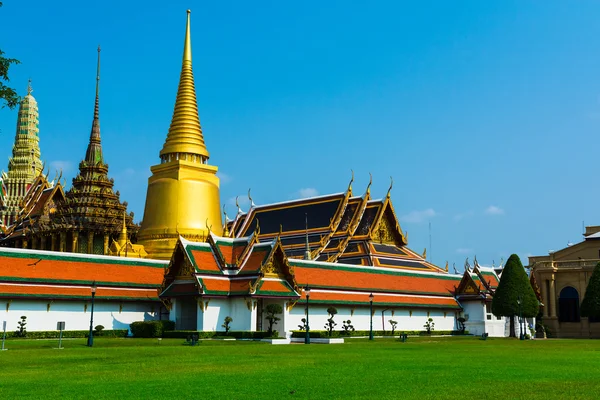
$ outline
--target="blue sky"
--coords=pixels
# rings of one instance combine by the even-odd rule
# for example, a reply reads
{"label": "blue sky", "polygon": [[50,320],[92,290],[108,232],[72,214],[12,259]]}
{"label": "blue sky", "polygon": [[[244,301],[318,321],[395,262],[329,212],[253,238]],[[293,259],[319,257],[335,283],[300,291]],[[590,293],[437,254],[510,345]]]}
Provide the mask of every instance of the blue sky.
{"label": "blue sky", "polygon": [[[11,69],[11,84],[24,95],[30,76],[39,105],[42,157],[54,168],[62,167],[69,183],[84,156],[92,121],[97,44],[102,46],[101,97],[101,129],[105,158],[120,194],[141,221],[150,166],[156,164],[170,123],[180,71],[186,8],[191,8],[194,69],[200,117],[212,164],[220,166],[222,200],[234,214],[233,198],[250,189],[257,205],[346,189],[352,168],[356,174],[354,193],[363,193],[372,172],[374,197],[384,196],[393,175],[393,201],[403,229],[409,232],[409,246],[419,252],[429,245],[429,222],[432,235],[431,257],[435,263],[462,266],[467,256],[488,265],[515,252],[521,256],[543,254],[581,239],[582,225],[600,224],[599,186],[595,184],[594,166],[600,144],[600,31],[598,2],[532,1],[411,1],[198,2],[188,1],[97,1],[5,1],[0,11],[0,49],[23,63]],[[15,132],[16,110],[0,109],[0,168],[6,169]]]}

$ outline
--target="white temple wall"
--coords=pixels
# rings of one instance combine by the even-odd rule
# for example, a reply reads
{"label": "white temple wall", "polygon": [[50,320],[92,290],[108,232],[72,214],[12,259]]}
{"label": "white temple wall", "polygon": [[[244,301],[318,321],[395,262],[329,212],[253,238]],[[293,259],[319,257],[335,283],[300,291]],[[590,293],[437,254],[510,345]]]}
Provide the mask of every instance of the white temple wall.
{"label": "white temple wall", "polygon": [[[229,307],[230,311],[229,315],[233,320],[230,326],[232,331],[250,331],[255,330],[256,324],[255,320],[256,314],[249,310],[245,300],[242,298],[231,298]],[[224,316],[222,320],[218,330],[224,330],[224,328],[220,327],[224,322]]]}
{"label": "white temple wall", "polygon": [[[434,330],[456,330],[455,314],[453,310],[446,311],[440,310],[430,310],[428,315],[428,310],[416,310],[412,311],[405,309],[394,309],[394,316],[392,316],[392,310],[374,306],[373,323],[373,330],[384,330],[391,331],[389,320],[397,321],[396,331],[423,331],[428,318],[432,318],[435,324]],[[343,321],[350,320],[355,330],[370,330],[370,310],[368,306],[355,307],[349,306],[336,306],[338,313],[333,317],[336,324],[334,330],[338,331],[342,330]],[[327,305],[310,305],[309,312],[309,324],[311,330],[326,330],[325,326],[328,318]],[[299,330],[298,325],[302,325],[301,319],[305,317],[305,303],[298,302],[290,313],[287,324],[290,330]],[[382,321],[382,310],[384,312]]]}
{"label": "white temple wall", "polygon": [[203,328],[198,330],[211,331],[220,331],[224,330],[221,326],[224,322],[225,317],[231,315],[230,306],[230,300],[226,298],[211,298],[208,302],[208,305],[206,299],[204,303],[203,324]]}
{"label": "white temple wall", "polygon": [[280,337],[286,337],[289,330],[297,329],[289,326],[291,319],[287,310],[286,307],[287,300],[283,299],[263,298],[262,326],[264,331],[267,331],[269,326],[269,322],[266,317],[268,316],[266,309],[269,304],[277,303],[281,305],[284,313],[275,316],[281,319],[273,326],[274,330],[278,331]]}
{"label": "white temple wall", "polygon": [[[26,331],[47,331],[56,330],[57,322],[65,321],[65,330],[88,330],[90,325],[91,307],[91,301],[55,301],[51,302],[46,300],[14,300],[10,303],[7,311],[7,301],[3,299],[0,303],[0,322],[7,320],[7,332],[16,330],[22,315],[27,317]],[[116,302],[96,301],[94,305],[93,326],[103,325],[105,330],[122,329],[129,329],[129,324],[136,321],[148,321],[158,319],[160,305],[156,303],[144,302]]]}

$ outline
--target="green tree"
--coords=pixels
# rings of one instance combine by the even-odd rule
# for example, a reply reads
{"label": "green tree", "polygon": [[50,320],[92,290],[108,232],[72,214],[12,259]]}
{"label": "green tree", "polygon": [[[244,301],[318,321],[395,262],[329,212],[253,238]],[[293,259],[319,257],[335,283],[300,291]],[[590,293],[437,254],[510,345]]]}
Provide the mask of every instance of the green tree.
{"label": "green tree", "polygon": [[595,267],[589,282],[586,289],[585,295],[580,308],[581,316],[590,318],[590,317],[596,320],[600,320],[600,261]]}
{"label": "green tree", "polygon": [[[8,58],[4,56],[5,53],[0,49],[0,100],[2,100],[6,103],[1,108],[7,106],[12,109],[18,104],[19,98],[15,90],[5,84],[7,82],[9,82],[8,72],[11,65],[21,63],[16,59]],[[0,7],[2,7],[2,2],[0,2]]]}
{"label": "green tree", "polygon": [[[515,338],[515,331],[514,316],[518,316],[520,310],[523,317],[533,318],[538,314],[539,308],[539,302],[534,292],[524,268],[519,258],[516,254],[512,254],[507,261],[501,275],[500,282],[493,296],[492,305],[492,311],[494,315],[510,317],[510,336]],[[519,298],[522,304],[519,307]]]}
{"label": "green tree", "polygon": [[267,305],[266,310],[267,314],[266,318],[269,322],[269,326],[268,331],[269,335],[273,335],[273,326],[277,324],[277,322],[281,320],[280,318],[275,315],[279,314],[283,314],[283,309],[281,305],[276,303],[272,304]]}

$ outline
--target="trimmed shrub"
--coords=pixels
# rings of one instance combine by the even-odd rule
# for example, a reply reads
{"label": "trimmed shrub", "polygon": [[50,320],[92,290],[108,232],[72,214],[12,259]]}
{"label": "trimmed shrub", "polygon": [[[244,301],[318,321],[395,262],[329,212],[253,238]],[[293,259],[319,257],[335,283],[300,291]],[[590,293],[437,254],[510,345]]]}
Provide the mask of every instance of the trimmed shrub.
{"label": "trimmed shrub", "polygon": [[175,323],[169,320],[159,320],[157,321],[137,321],[130,324],[130,329],[134,337],[143,338],[151,338],[162,337],[164,331],[169,330],[173,330]]}
{"label": "trimmed shrub", "polygon": [[[510,336],[515,337],[514,318],[520,311],[523,317],[529,318],[537,316],[539,309],[539,303],[526,272],[519,258],[516,254],[512,254],[507,261],[502,273],[499,284],[494,294],[492,302],[492,311],[494,315],[510,317]],[[520,307],[518,301],[519,297],[521,301]]]}
{"label": "trimmed shrub", "polygon": [[[404,333],[413,336],[424,336],[428,335],[426,331],[396,331],[393,336],[390,331],[379,331],[373,331],[375,336],[384,336],[393,337]],[[342,336],[349,337],[369,337],[369,330],[355,330],[347,333],[342,331],[333,331],[331,337],[338,337]],[[316,331],[311,330],[309,333],[311,338],[329,338],[329,332],[324,330]],[[435,331],[435,335],[446,335],[451,336],[467,334],[470,332],[453,331],[446,330],[442,331]],[[291,332],[293,338],[304,338],[306,334],[306,331],[295,330]]]}
{"label": "trimmed shrub", "polygon": [[[38,339],[59,338],[59,331],[30,331],[26,333],[28,339]],[[126,337],[129,332],[126,328],[122,330],[104,330],[99,334],[94,331],[94,336],[111,337]],[[88,337],[89,330],[67,330],[63,332],[63,338],[84,338]],[[7,338],[19,338],[15,332],[7,332],[6,335]]]}

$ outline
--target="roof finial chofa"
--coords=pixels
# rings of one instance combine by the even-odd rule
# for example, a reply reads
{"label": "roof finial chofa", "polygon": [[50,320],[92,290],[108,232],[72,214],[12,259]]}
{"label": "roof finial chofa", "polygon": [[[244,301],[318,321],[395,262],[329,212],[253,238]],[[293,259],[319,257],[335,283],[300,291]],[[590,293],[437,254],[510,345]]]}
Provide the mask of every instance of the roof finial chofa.
{"label": "roof finial chofa", "polygon": [[307,213],[305,213],[305,232],[306,246],[304,256],[304,260],[309,260],[311,259],[311,255],[309,243],[308,234],[308,220]]}

